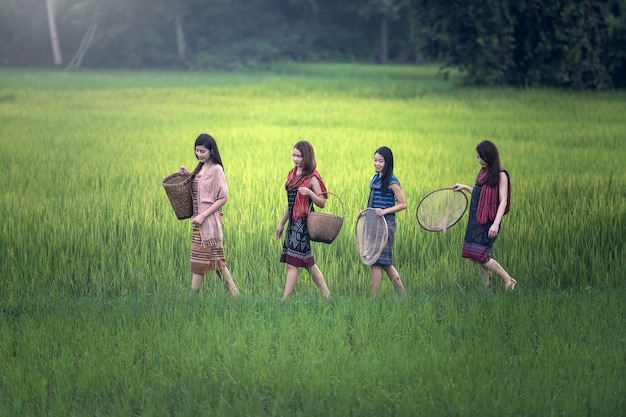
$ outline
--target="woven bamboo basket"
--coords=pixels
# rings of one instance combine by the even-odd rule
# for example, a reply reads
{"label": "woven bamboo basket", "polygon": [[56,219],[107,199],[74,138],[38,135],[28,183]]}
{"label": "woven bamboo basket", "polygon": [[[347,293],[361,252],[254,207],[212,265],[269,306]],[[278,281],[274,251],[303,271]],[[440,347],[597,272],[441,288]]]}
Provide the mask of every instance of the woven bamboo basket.
{"label": "woven bamboo basket", "polygon": [[325,243],[329,244],[337,237],[342,227],[345,213],[343,201],[335,194],[328,191],[326,194],[332,195],[338,199],[341,204],[342,212],[341,216],[329,213],[316,212],[309,210],[307,218],[307,226],[311,241]]}
{"label": "woven bamboo basket", "polygon": [[162,184],[164,188],[168,198],[177,217],[180,220],[191,218],[193,214],[193,206],[191,188],[191,175],[181,175],[177,173],[173,173],[162,180]]}

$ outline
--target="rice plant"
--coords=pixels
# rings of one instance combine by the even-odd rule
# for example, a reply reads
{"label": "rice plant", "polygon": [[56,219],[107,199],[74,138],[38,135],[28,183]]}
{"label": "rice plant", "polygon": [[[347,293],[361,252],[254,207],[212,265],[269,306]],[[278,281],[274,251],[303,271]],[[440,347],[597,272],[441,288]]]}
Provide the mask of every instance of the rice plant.
{"label": "rice plant", "polygon": [[[625,133],[626,96],[622,92],[576,93],[546,90],[468,89],[437,79],[435,67],[390,67],[284,64],[264,73],[112,72],[0,71],[0,161],[5,175],[0,187],[0,415],[325,415],[624,415],[624,295],[626,208]],[[475,266],[460,257],[466,218],[445,233],[427,233],[418,226],[414,213],[421,197],[434,189],[474,181],[478,169],[474,146],[486,137],[498,144],[503,164],[511,172],[513,200],[493,254],[519,282],[517,293],[507,296],[499,285],[490,293],[483,292]],[[217,138],[229,186],[229,200],[223,211],[227,263],[244,298],[232,301],[214,274],[208,276],[199,298],[188,300],[190,223],[176,220],[160,182],[181,165],[194,167],[193,141],[201,131]],[[282,243],[273,236],[286,203],[284,181],[291,166],[292,145],[305,138],[315,146],[318,167],[329,189],[341,197],[345,211],[343,230],[331,245],[316,244],[313,251],[333,296],[325,302],[304,270],[291,300],[280,303],[286,270],[278,261]],[[384,144],[394,151],[396,168],[409,208],[398,215],[394,261],[407,289],[408,299],[400,300],[386,281],[376,299],[370,296],[369,269],[360,263],[353,238],[357,211],[366,206],[374,150]],[[331,201],[326,210],[338,213],[341,207]]]}

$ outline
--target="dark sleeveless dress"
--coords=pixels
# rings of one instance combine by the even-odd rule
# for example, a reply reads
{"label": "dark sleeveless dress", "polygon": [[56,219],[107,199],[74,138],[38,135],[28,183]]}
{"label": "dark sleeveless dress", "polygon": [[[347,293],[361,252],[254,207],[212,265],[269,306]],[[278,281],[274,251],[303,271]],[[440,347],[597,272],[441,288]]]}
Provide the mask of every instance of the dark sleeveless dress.
{"label": "dark sleeveless dress", "polygon": [[[476,184],[472,191],[471,201],[469,211],[469,215],[462,253],[462,258],[467,258],[475,262],[483,264],[490,260],[493,245],[498,236],[492,239],[488,237],[488,232],[494,221],[483,224],[478,223],[477,218],[477,213],[482,186]],[[500,229],[503,227],[501,223]]]}
{"label": "dark sleeveless dress", "polygon": [[[296,267],[308,267],[314,265],[315,263],[310,244],[310,237],[307,226],[307,218],[305,217],[295,220],[290,216],[284,238],[283,246],[280,261]],[[292,213],[295,199],[298,189],[287,189],[288,205],[288,212]]]}

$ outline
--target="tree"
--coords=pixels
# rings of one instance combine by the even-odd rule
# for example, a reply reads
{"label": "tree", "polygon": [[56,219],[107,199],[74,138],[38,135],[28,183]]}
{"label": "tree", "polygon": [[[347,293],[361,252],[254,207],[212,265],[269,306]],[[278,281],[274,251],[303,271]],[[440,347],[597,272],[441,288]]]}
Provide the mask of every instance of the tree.
{"label": "tree", "polygon": [[186,62],[186,44],[183,27],[183,6],[182,4],[183,0],[176,0],[175,23],[176,42],[177,48],[177,54],[179,62],[184,65]]}
{"label": "tree", "polygon": [[445,73],[451,68],[458,68],[464,75],[464,80],[470,84],[526,86],[550,86],[574,89],[605,89],[622,84],[623,76],[618,74],[624,66],[626,55],[623,46],[625,39],[624,20],[625,0],[410,0],[413,33],[420,52],[441,62]]}
{"label": "tree", "polygon": [[50,37],[52,48],[54,60],[54,64],[58,66],[63,64],[56,23],[56,4],[55,0],[46,0],[46,4],[48,21]]}
{"label": "tree", "polygon": [[94,21],[88,28],[78,48],[76,53],[66,68],[66,70],[72,70],[80,68],[83,60],[93,40],[98,26],[98,22]]}
{"label": "tree", "polygon": [[369,0],[358,9],[359,15],[367,19],[372,18],[380,19],[380,46],[378,55],[378,59],[381,64],[386,64],[389,60],[389,22],[395,22],[400,18],[401,14],[408,4],[406,0]]}

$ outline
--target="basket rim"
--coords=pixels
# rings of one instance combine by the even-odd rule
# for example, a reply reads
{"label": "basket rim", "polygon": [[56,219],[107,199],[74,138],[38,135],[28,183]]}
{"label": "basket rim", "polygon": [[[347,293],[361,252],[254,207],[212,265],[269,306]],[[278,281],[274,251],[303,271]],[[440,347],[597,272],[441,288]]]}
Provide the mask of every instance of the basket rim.
{"label": "basket rim", "polygon": [[[163,185],[173,185],[184,184],[190,181],[191,177],[191,174],[180,174],[176,172],[171,174],[170,174],[165,177],[161,181]],[[171,183],[167,181],[173,178],[179,178],[181,177],[186,177],[184,180],[176,183]]]}

